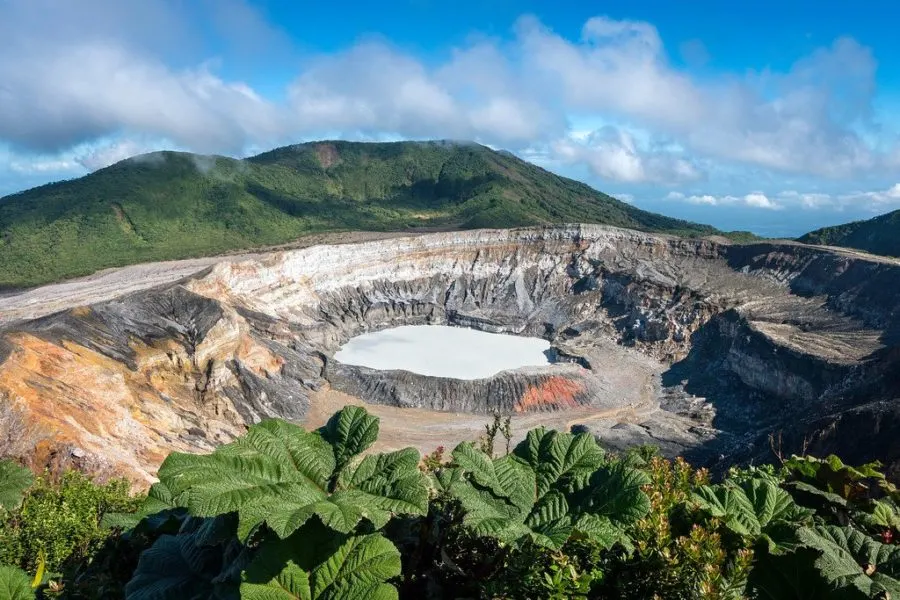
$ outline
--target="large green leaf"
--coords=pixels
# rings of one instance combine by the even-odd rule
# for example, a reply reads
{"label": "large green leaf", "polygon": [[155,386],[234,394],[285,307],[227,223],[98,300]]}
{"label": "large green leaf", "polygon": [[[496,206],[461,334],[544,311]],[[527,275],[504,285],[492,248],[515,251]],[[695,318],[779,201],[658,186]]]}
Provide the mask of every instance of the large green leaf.
{"label": "large green leaf", "polygon": [[176,498],[162,482],[157,482],[150,487],[147,496],[139,509],[133,513],[105,513],[102,520],[103,526],[109,528],[118,528],[124,530],[133,530],[143,533],[175,533],[180,526],[185,512],[183,508],[186,501],[186,494]]}
{"label": "large green leaf", "polygon": [[240,590],[241,598],[248,600],[313,600],[309,573],[289,560],[281,571],[265,584],[259,584],[246,582],[241,584]]}
{"label": "large green leaf", "polygon": [[752,592],[751,597],[763,600],[844,600],[863,599],[868,597],[860,591],[836,590],[829,585],[819,573],[814,565],[819,553],[811,549],[801,548],[791,553],[775,555],[764,552],[757,556],[749,577],[748,586]]}
{"label": "large green leaf", "polygon": [[643,486],[651,483],[651,479],[645,472],[629,467],[622,463],[617,463],[611,466],[600,467],[589,476],[583,488],[575,491],[573,506],[577,512],[605,516],[615,522],[630,523],[642,518],[650,509],[650,500],[642,490]]}
{"label": "large green leaf", "polygon": [[141,554],[138,565],[132,578],[126,586],[126,600],[234,600],[237,596],[237,582],[229,579],[225,574],[237,567],[236,573],[240,572],[246,552],[245,548],[236,540],[236,521],[229,517],[187,519],[178,535],[161,535],[152,546]]}
{"label": "large green leaf", "polygon": [[483,489],[464,480],[459,480],[451,488],[451,492],[460,502],[464,509],[463,523],[475,533],[482,536],[491,537],[507,543],[512,543],[533,532],[523,523],[528,513],[520,507],[514,505],[504,498],[498,497],[489,490]]}
{"label": "large green leaf", "polygon": [[495,497],[504,499],[513,506],[523,511],[529,511],[535,502],[536,474],[526,464],[512,456],[493,459],[484,452],[478,449],[470,442],[464,442],[457,446],[452,453],[454,461],[463,472],[467,473],[478,486],[488,489]]}
{"label": "large green leaf", "polygon": [[379,527],[386,523],[391,514],[426,514],[428,501],[428,493],[424,478],[418,469],[419,453],[414,449],[409,448],[389,453],[365,456],[360,462],[348,465],[339,473],[335,487],[335,496],[342,494],[362,506],[363,515]]}
{"label": "large green leaf", "polygon": [[341,470],[351,461],[353,457],[363,452],[375,442],[378,436],[379,426],[379,418],[369,415],[362,407],[354,406],[348,406],[331,417],[326,425],[320,430],[320,434],[332,446],[337,470]]}
{"label": "large green leaf", "polygon": [[581,515],[574,525],[575,532],[582,536],[586,537],[603,547],[609,548],[617,544],[622,546],[630,552],[633,548],[633,544],[622,525],[616,523],[607,517],[586,513]]}
{"label": "large green leaf", "polygon": [[30,579],[26,573],[17,568],[0,564],[0,600],[35,600],[35,594],[32,588]]}
{"label": "large green leaf", "polygon": [[593,436],[586,434],[575,435],[546,429],[542,427],[528,432],[526,439],[514,449],[514,454],[526,462],[536,474],[536,495],[539,497],[554,489],[569,491],[583,487],[586,480],[603,464],[604,452],[597,444]]}
{"label": "large green leaf", "polygon": [[740,535],[754,540],[761,539],[768,543],[770,552],[782,552],[793,548],[795,544],[791,534],[798,525],[812,521],[810,513],[797,507],[790,495],[769,479],[752,479],[740,485],[729,480],[720,485],[699,487],[694,495],[694,501],[697,506],[714,517],[720,518],[728,528]]}
{"label": "large green leaf", "polygon": [[0,509],[11,510],[17,509],[23,499],[25,490],[33,483],[33,475],[29,469],[22,467],[10,460],[0,460]]}
{"label": "large green leaf", "polygon": [[240,517],[239,536],[244,540],[264,521],[281,537],[287,537],[314,515],[339,532],[350,533],[363,518],[380,528],[395,514],[424,514],[427,510],[427,489],[425,476],[417,469],[419,454],[414,448],[357,459],[356,454],[369,447],[377,434],[377,419],[358,407],[346,407],[317,432],[308,432],[298,426],[272,419],[253,426],[244,436],[206,456],[172,453],[160,467],[159,478],[173,496],[181,498],[192,514],[205,517],[237,511]]}
{"label": "large green leaf", "polygon": [[513,544],[525,539],[542,546],[557,549],[575,532],[609,546],[623,539],[622,526],[643,516],[649,509],[649,500],[640,487],[650,481],[644,473],[621,464],[604,466],[603,453],[592,437],[586,434],[575,435],[539,428],[529,432],[510,456],[493,459],[470,443],[462,443],[453,451],[453,459],[460,474],[455,473],[450,490],[464,508],[464,524],[477,534]]}
{"label": "large green leaf", "polygon": [[392,543],[379,534],[347,537],[314,525],[296,533],[286,540],[278,540],[263,547],[244,573],[240,593],[243,600],[381,600],[397,599],[397,589],[385,582],[401,574],[400,553]]}
{"label": "large green leaf", "polygon": [[837,456],[831,455],[823,459],[810,456],[800,457],[794,456],[785,463],[785,467],[797,480],[813,485],[821,491],[835,494],[844,500],[857,501],[872,497],[873,493],[880,494],[877,490],[892,492],[897,489],[888,482],[881,470],[882,465],[878,462],[867,463],[858,467],[844,464]]}
{"label": "large green leaf", "polygon": [[880,500],[874,502],[870,512],[863,512],[854,514],[858,521],[873,529],[900,529],[900,515],[892,501]]}
{"label": "large green leaf", "polygon": [[791,481],[784,484],[785,489],[790,492],[792,496],[798,504],[820,510],[824,507],[846,509],[849,505],[847,500],[838,494],[828,491],[820,484],[815,484],[804,481]]}
{"label": "large green leaf", "polygon": [[821,575],[833,589],[861,592],[872,598],[877,597],[886,592],[893,597],[900,595],[900,582],[897,578],[900,573],[900,547],[879,543],[862,532],[851,527],[819,526],[799,528],[797,535],[803,545],[819,552],[819,556],[815,562],[815,566]]}

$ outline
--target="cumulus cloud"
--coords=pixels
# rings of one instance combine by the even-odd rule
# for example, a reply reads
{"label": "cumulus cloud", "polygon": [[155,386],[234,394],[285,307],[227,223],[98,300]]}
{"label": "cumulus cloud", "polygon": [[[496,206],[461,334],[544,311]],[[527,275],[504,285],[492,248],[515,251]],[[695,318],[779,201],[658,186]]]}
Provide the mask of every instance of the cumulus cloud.
{"label": "cumulus cloud", "polygon": [[76,154],[75,161],[89,171],[95,171],[134,156],[150,152],[158,147],[159,141],[155,144],[127,139],[86,149]]}
{"label": "cumulus cloud", "polygon": [[38,158],[30,160],[13,160],[8,163],[8,167],[11,171],[22,174],[51,173],[56,173],[70,171],[78,167],[78,162],[64,158]]}
{"label": "cumulus cloud", "polygon": [[782,191],[777,195],[780,201],[807,209],[828,209],[842,211],[846,209],[862,210],[873,213],[877,213],[900,208],[900,182],[885,189],[832,194],[817,192],[799,192],[795,190]]}
{"label": "cumulus cloud", "polygon": [[748,194],[743,197],[743,202],[748,206],[752,207],[776,210],[780,210],[783,206],[771,200],[765,195],[758,192]]}
{"label": "cumulus cloud", "polygon": [[811,208],[829,207],[841,210],[848,209],[862,209],[874,214],[900,208],[900,182],[886,189],[870,191],[855,191],[847,193],[828,195],[830,194],[818,194],[820,201]]}
{"label": "cumulus cloud", "polygon": [[582,163],[587,165],[595,175],[606,180],[631,183],[647,182],[660,183],[674,183],[692,181],[702,178],[703,174],[696,165],[679,154],[661,149],[643,147],[631,133],[611,126],[606,126],[582,136],[571,136],[555,142],[551,145],[552,154],[559,160],[570,163]]}
{"label": "cumulus cloud", "polygon": [[39,151],[59,150],[93,139],[125,131],[144,132],[164,137],[199,150],[237,151],[249,140],[257,136],[276,137],[280,129],[279,111],[244,84],[224,81],[203,67],[176,73],[154,60],[138,58],[123,48],[103,42],[91,42],[74,47],[62,54],[39,57],[14,65],[0,61],[0,79],[11,93],[0,94],[0,135],[13,144]]}
{"label": "cumulus cloud", "polygon": [[295,123],[307,131],[313,126],[346,131],[377,132],[394,132],[409,137],[470,138],[491,143],[524,145],[564,133],[565,123],[563,115],[555,113],[522,92],[521,81],[514,76],[506,59],[495,47],[483,44],[456,51],[448,62],[435,68],[428,68],[420,61],[381,42],[367,42],[340,54],[315,58],[289,88],[290,107]]}
{"label": "cumulus cloud", "polygon": [[869,50],[850,38],[839,38],[834,44],[798,61],[788,73],[762,72],[742,78],[732,77],[711,83],[700,83],[671,67],[656,29],[652,25],[599,18],[587,22],[580,43],[566,40],[532,19],[524,20],[519,30],[528,68],[564,94],[567,105],[582,111],[601,111],[632,119],[677,137],[686,146],[703,155],[785,171],[839,177],[882,166],[887,158],[870,147],[856,129],[870,123],[876,64]]}
{"label": "cumulus cloud", "polygon": [[671,191],[663,198],[668,201],[685,202],[696,205],[717,206],[741,206],[773,210],[780,210],[785,208],[814,210],[825,209],[835,211],[841,211],[848,209],[877,213],[900,208],[900,182],[886,189],[831,194],[819,192],[802,192],[795,190],[786,190],[767,195],[757,191],[742,195],[686,194],[679,191]]}
{"label": "cumulus cloud", "polygon": [[830,207],[835,207],[835,202],[831,195],[817,192],[800,192],[793,190],[787,190],[779,193],[778,197],[789,203],[799,206],[806,209],[816,209]]}
{"label": "cumulus cloud", "polygon": [[[53,154],[106,136],[162,138],[187,149],[209,153],[241,154],[248,147],[267,147],[324,134],[346,137],[463,138],[521,151],[536,145],[546,147],[560,162],[585,165],[599,177],[620,182],[669,184],[704,179],[707,160],[824,177],[847,177],[884,170],[897,163],[900,150],[878,138],[872,106],[876,65],[869,49],[846,37],[797,61],[789,71],[733,74],[715,80],[697,79],[671,65],[658,31],[651,23],[596,17],[585,22],[580,39],[565,39],[531,16],[519,19],[512,40],[504,43],[483,39],[460,45],[442,61],[425,62],[383,40],[367,40],[340,52],[306,58],[285,89],[284,100],[272,100],[238,79],[223,76],[209,62],[184,58],[206,55],[184,15],[164,0],[129,3],[89,0],[73,5],[42,0],[6,0],[0,30],[5,50],[0,56],[0,140],[22,149]],[[227,0],[227,7],[209,2],[210,21],[237,46],[258,48],[258,41],[278,37],[278,32],[241,0]],[[602,116],[621,125],[601,128],[584,137],[570,135],[572,114]],[[126,145],[83,156],[78,162],[91,170],[131,151]],[[744,205],[773,209],[780,204],[763,194],[739,197]],[[674,147],[655,144],[632,133],[637,130],[651,132],[651,139],[674,140]],[[226,8],[242,17],[224,18]],[[186,53],[174,58],[173,48]]]}
{"label": "cumulus cloud", "polygon": [[771,199],[766,195],[761,192],[752,192],[742,196],[728,195],[714,195],[710,194],[688,195],[678,192],[670,192],[665,198],[666,200],[681,201],[696,205],[719,206],[740,206],[770,210],[781,210],[786,207],[782,204]]}

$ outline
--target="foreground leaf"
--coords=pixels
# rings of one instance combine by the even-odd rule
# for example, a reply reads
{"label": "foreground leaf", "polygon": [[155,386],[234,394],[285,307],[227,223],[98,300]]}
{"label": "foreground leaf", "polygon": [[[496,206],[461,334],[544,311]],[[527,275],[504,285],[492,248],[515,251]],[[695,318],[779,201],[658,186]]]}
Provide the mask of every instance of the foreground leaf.
{"label": "foreground leaf", "polygon": [[0,600],[34,600],[35,594],[31,587],[31,581],[27,574],[19,569],[14,567],[4,565],[0,565]]}
{"label": "foreground leaf", "polygon": [[207,516],[238,512],[240,520],[238,534],[244,541],[264,522],[282,538],[290,535],[315,515],[331,528],[344,533],[350,533],[363,518],[380,528],[395,514],[426,514],[428,501],[425,476],[417,469],[419,458],[417,450],[409,449],[357,459],[356,455],[370,446],[377,435],[378,421],[359,407],[346,407],[317,432],[308,432],[298,426],[278,420],[265,421],[251,427],[244,436],[206,456],[172,453],[158,471],[161,482],[172,495],[182,499],[192,515]]}
{"label": "foreground leaf", "polygon": [[182,507],[187,499],[183,497],[175,497],[163,482],[157,482],[151,486],[147,496],[139,509],[133,513],[105,513],[102,519],[102,525],[107,528],[117,528],[124,531],[131,530],[142,533],[176,533],[181,524],[185,511]]}
{"label": "foreground leaf", "polygon": [[362,407],[354,406],[348,406],[331,417],[326,425],[320,429],[320,434],[332,447],[335,460],[335,468],[338,472],[345,467],[353,458],[368,449],[377,438],[379,429],[379,422],[378,418],[368,414]]}
{"label": "foreground leaf", "polygon": [[603,464],[604,452],[597,444],[593,436],[585,434],[577,435],[550,430],[541,427],[527,433],[526,440],[515,448],[514,454],[526,462],[536,473],[536,495],[539,497],[554,489],[562,491],[571,491],[582,488],[589,477]]}
{"label": "foreground leaf", "polygon": [[820,553],[815,562],[815,566],[821,575],[833,589],[862,592],[869,597],[874,597],[886,591],[895,598],[900,592],[900,582],[897,578],[900,573],[900,547],[881,544],[859,531],[851,527],[820,526],[815,528],[803,527],[798,532],[798,537],[804,545]]}
{"label": "foreground leaf", "polygon": [[810,521],[810,513],[796,506],[790,495],[769,479],[752,479],[740,485],[731,481],[715,486],[701,486],[695,493],[693,499],[696,506],[714,517],[721,519],[727,527],[737,534],[753,540],[762,539],[767,542],[771,552],[782,552],[790,550],[796,545],[792,535],[797,526]]}
{"label": "foreground leaf", "polygon": [[[148,549],[141,554],[137,568],[125,591],[127,600],[188,600],[201,599],[234,600],[237,596],[237,586],[221,580],[222,574],[232,562],[239,548],[239,544],[222,540],[223,535],[216,533],[219,526],[206,524],[217,519],[209,519],[194,532],[175,535],[163,535]],[[232,523],[230,536],[234,537],[234,527]]]}
{"label": "foreground leaf", "polygon": [[24,493],[33,482],[34,478],[32,472],[28,469],[20,466],[12,460],[0,460],[0,509],[10,510],[14,510],[19,507],[24,497]]}
{"label": "foreground leaf", "polygon": [[400,553],[392,543],[379,534],[345,537],[314,525],[310,530],[303,529],[287,540],[276,542],[262,549],[257,557],[245,571],[240,589],[241,598],[245,600],[365,600],[370,598],[378,600],[392,600],[397,598],[397,589],[385,582],[401,574]]}
{"label": "foreground leaf", "polygon": [[465,509],[464,524],[478,535],[492,537],[504,543],[515,544],[524,539],[543,547],[559,550],[575,532],[607,547],[623,540],[622,525],[633,522],[646,514],[650,507],[649,499],[641,488],[650,481],[646,474],[623,464],[605,466],[602,451],[591,436],[584,434],[575,435],[539,428],[529,432],[525,440],[516,447],[512,455],[493,459],[470,443],[460,444],[452,453],[459,472],[449,488]]}

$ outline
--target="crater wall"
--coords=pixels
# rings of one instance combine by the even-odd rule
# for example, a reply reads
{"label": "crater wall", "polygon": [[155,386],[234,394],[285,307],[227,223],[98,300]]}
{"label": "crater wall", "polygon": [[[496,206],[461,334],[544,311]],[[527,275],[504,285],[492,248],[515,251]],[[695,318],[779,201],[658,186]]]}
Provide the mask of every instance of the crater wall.
{"label": "crater wall", "polygon": [[[3,326],[0,338],[0,420],[29,425],[11,452],[26,453],[36,462],[69,461],[89,469],[126,472],[138,481],[150,481],[162,457],[171,450],[206,451],[240,433],[247,424],[272,416],[304,422],[320,391],[335,388],[371,404],[464,413],[568,411],[617,444],[653,440],[701,460],[754,458],[764,452],[767,433],[786,427],[813,437],[833,423],[861,423],[859,407],[892,407],[896,396],[900,293],[900,264],[852,252],[782,243],[733,244],[709,239],[690,240],[598,226],[576,226],[455,232],[344,245],[325,245],[220,262],[181,281]],[[472,382],[423,377],[405,372],[378,372],[340,364],[330,358],[343,342],[362,332],[419,323],[449,324],[547,338],[564,360],[544,368],[515,370]],[[822,435],[822,445],[839,449],[841,439]],[[894,414],[884,408],[879,427]]]}

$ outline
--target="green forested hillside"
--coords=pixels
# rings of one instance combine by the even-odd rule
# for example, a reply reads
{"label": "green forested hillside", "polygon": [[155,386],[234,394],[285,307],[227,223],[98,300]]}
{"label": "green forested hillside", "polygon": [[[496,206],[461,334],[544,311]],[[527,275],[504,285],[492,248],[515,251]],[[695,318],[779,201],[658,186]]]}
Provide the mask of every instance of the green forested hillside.
{"label": "green forested hillside", "polygon": [[153,153],[126,160],[78,179],[46,185],[0,199],[0,288],[28,286],[90,273],[103,268],[155,260],[175,259],[287,242],[309,233],[346,230],[401,230],[420,227],[506,227],[566,222],[601,223],[649,231],[693,235],[717,233],[715,229],[639,210],[578,182],[555,175],[504,152],[497,152],[479,145],[436,142],[363,143],[319,142],[281,148],[244,160],[170,152]]}
{"label": "green forested hillside", "polygon": [[804,243],[847,247],[882,255],[900,257],[900,209],[865,221],[853,222],[837,226],[824,228],[808,233],[797,240]]}

